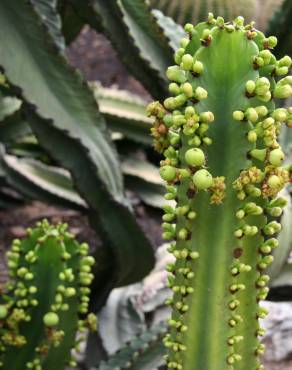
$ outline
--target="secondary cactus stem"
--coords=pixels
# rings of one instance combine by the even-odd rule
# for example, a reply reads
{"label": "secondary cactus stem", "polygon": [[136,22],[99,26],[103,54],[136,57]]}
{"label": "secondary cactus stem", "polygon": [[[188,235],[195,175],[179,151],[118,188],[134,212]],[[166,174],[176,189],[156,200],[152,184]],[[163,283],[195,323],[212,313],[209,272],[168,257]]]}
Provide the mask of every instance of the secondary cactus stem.
{"label": "secondary cactus stem", "polygon": [[266,38],[250,24],[245,26],[242,17],[226,24],[221,16],[215,20],[211,13],[207,21],[194,26],[187,24],[185,29],[190,38],[183,39],[174,59],[177,65],[168,68],[167,75],[171,82],[168,90],[173,96],[166,99],[163,104],[155,102],[148,105],[148,112],[156,118],[152,131],[155,148],[165,156],[165,160],[161,161],[161,176],[167,183],[166,199],[176,200],[176,208],[166,206],[163,226],[165,239],[172,240],[169,250],[176,257],[176,263],[169,266],[169,286],[173,291],[173,298],[168,301],[172,308],[172,315],[169,321],[170,330],[163,341],[168,350],[167,361],[168,369],[191,370],[251,370],[262,369],[259,359],[264,350],[259,338],[264,333],[257,321],[268,313],[258,303],[267,296],[269,278],[264,271],[273,261],[272,250],[278,246],[275,237],[282,227],[274,218],[280,216],[285,202],[277,197],[277,193],[292,179],[288,169],[280,166],[285,158],[278,142],[281,125],[291,126],[291,108],[276,108],[272,97],[285,98],[292,95],[291,76],[284,77],[276,83],[275,77],[287,74],[292,61],[288,56],[277,61],[271,51],[276,45],[275,37]]}
{"label": "secondary cactus stem", "polygon": [[14,240],[11,250],[7,253],[10,279],[7,285],[7,295],[1,296],[0,315],[1,327],[0,350],[0,368],[15,370],[31,369],[38,370],[48,370],[53,368],[57,370],[64,370],[67,365],[72,365],[76,362],[71,357],[70,349],[75,347],[75,337],[77,329],[82,332],[86,327],[93,329],[96,325],[96,319],[94,315],[90,314],[82,320],[78,320],[78,313],[87,314],[90,289],[89,286],[93,278],[91,267],[94,263],[94,259],[88,255],[88,244],[79,244],[75,241],[74,236],[67,231],[67,224],[61,224],[52,227],[46,220],[38,223],[36,228],[27,230],[27,237],[23,240]]}

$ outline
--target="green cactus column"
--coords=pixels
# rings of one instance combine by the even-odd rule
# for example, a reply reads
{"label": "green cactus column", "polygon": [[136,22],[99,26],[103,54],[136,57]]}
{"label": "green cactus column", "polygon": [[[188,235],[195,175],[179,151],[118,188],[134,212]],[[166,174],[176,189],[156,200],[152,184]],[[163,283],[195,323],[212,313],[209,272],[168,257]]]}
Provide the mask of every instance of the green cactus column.
{"label": "green cactus column", "polygon": [[[78,345],[76,338],[77,329],[82,333],[86,327],[95,329],[96,323],[95,315],[91,314],[86,317],[90,290],[89,286],[92,280],[91,267],[95,260],[88,255],[88,245],[78,243],[72,234],[66,231],[67,225],[63,224],[52,226],[46,221],[42,221],[34,228],[27,231],[27,239],[14,241],[11,250],[7,253],[9,270],[11,279],[7,286],[7,292],[1,296],[0,315],[0,368],[6,370],[23,370],[27,369],[42,370],[64,370],[67,365],[74,366],[75,362],[71,355],[71,349]],[[78,314],[84,315],[83,320],[79,319]]]}
{"label": "green cactus column", "polygon": [[169,90],[172,96],[166,99],[163,105],[156,101],[148,106],[149,114],[156,118],[152,132],[155,148],[166,157],[161,163],[161,176],[167,183],[166,199],[175,199],[177,203],[176,209],[166,206],[163,226],[165,239],[174,241],[169,248],[176,258],[176,264],[169,266],[169,285],[174,293],[169,303],[172,307],[172,316],[169,322],[171,328],[164,341],[168,350],[167,359],[168,369],[191,370],[263,370],[259,358],[264,349],[259,340],[264,331],[258,326],[258,318],[267,315],[258,302],[266,297],[268,277],[263,270],[274,260],[270,252],[278,245],[274,236],[282,227],[274,218],[280,215],[286,202],[275,197],[289,180],[289,170],[281,167],[284,155],[277,141],[281,126],[291,121],[291,109],[275,109],[274,98],[286,98],[292,94],[292,77],[279,77],[288,73],[291,62],[289,56],[277,61],[271,52],[277,41],[275,37],[266,38],[250,24],[245,27],[242,16],[226,24],[220,16],[216,21],[210,13],[207,22],[195,26],[188,24],[184,27],[189,36],[182,40],[174,58],[177,65],[168,68],[167,75],[170,81]]}

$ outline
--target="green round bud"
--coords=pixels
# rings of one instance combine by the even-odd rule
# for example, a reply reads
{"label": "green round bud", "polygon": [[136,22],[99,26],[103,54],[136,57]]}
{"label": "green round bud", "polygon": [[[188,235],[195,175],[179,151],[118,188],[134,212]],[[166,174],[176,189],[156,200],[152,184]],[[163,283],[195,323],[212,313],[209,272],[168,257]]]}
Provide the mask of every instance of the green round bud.
{"label": "green round bud", "polygon": [[268,110],[266,106],[259,106],[255,108],[255,109],[259,116],[263,117],[267,115],[268,114]]}
{"label": "green round bud", "polygon": [[173,166],[165,165],[167,166],[163,166],[160,170],[160,175],[163,180],[168,181],[166,182],[173,181],[176,177],[176,168],[172,167]]}
{"label": "green round bud", "polygon": [[287,110],[283,108],[279,108],[277,109],[272,113],[272,117],[277,121],[282,122],[286,121],[287,117]]}
{"label": "green round bud", "polygon": [[175,101],[173,97],[168,97],[170,98],[166,98],[164,101],[164,103],[163,103],[165,108],[169,110],[174,110],[176,108]]}
{"label": "green round bud", "polygon": [[188,150],[187,150],[185,154],[185,159],[187,163],[188,164],[192,166],[201,166],[205,164],[205,157],[204,153],[201,149],[197,148],[193,148]]}
{"label": "green round bud", "polygon": [[269,91],[263,95],[259,95],[257,96],[259,100],[260,100],[266,103],[270,101],[272,97],[271,92]]}
{"label": "green round bud", "polygon": [[272,56],[271,52],[269,50],[265,49],[266,50],[262,50],[259,54],[259,58],[260,57],[264,60],[265,64],[269,64]]}
{"label": "green round bud", "polygon": [[173,118],[171,114],[167,114],[163,117],[163,121],[167,127],[171,127],[173,124]]}
{"label": "green round bud", "polygon": [[261,77],[257,79],[256,84],[257,88],[259,86],[265,86],[270,87],[270,82],[268,78],[266,77]]}
{"label": "green round bud", "polygon": [[73,287],[68,287],[67,289],[66,287],[65,296],[68,297],[74,297],[72,296],[76,295],[76,289]]}
{"label": "green round bud", "polygon": [[259,67],[261,67],[265,65],[265,63],[264,59],[260,57],[256,57],[254,61],[255,61],[255,64]]}
{"label": "green round bud", "polygon": [[276,75],[278,76],[282,76],[288,74],[289,70],[289,68],[285,66],[281,66],[283,67],[277,67],[275,71]]}
{"label": "green round bud", "polygon": [[196,61],[193,65],[193,69],[192,67],[193,72],[198,73],[196,74],[201,74],[203,71],[204,67],[202,62],[198,61]]}
{"label": "green round bud", "polygon": [[181,63],[181,67],[185,70],[188,71],[192,69],[194,60],[193,61],[193,57],[189,54],[184,54],[186,55],[183,55]]}
{"label": "green round bud", "polygon": [[182,56],[184,55],[185,51],[185,49],[183,48],[179,48],[176,52],[174,58],[174,60],[176,64],[180,64],[181,62]]}
{"label": "green round bud", "polygon": [[177,83],[173,82],[169,84],[169,92],[174,95],[176,95],[180,94],[181,90],[180,92],[180,88]]}
{"label": "green round bud", "polygon": [[276,46],[278,42],[277,38],[275,36],[271,36],[268,38],[268,42],[269,48],[273,48],[276,47]]}
{"label": "green round bud", "polygon": [[220,16],[218,16],[216,22],[219,27],[223,27],[224,25],[224,18]]}
{"label": "green round bud", "polygon": [[43,320],[44,324],[49,327],[56,326],[59,322],[59,317],[56,313],[52,312],[48,312],[48,313],[44,315]]}
{"label": "green round bud", "polygon": [[244,18],[242,16],[238,16],[234,21],[235,23],[238,27],[242,27],[244,24]]}
{"label": "green round bud", "polygon": [[233,119],[238,121],[242,121],[244,118],[244,113],[241,111],[234,111],[233,114]]}
{"label": "green round bud", "polygon": [[230,33],[235,31],[235,29],[234,25],[230,24],[226,24],[228,25],[225,25],[225,29],[228,30],[226,31]]}
{"label": "green round bud", "polygon": [[194,174],[193,178],[193,182],[196,187],[201,190],[207,189],[211,187],[213,183],[213,178],[211,174],[206,170],[205,169],[201,169]]}
{"label": "green round bud", "polygon": [[213,23],[214,21],[214,14],[211,12],[208,13],[208,19],[207,17],[208,23]]}
{"label": "green round bud", "polygon": [[247,80],[246,87],[246,91],[251,94],[254,92],[256,85],[254,81],[253,80],[249,80],[248,82]]}
{"label": "green round bud", "polygon": [[188,119],[189,118],[195,114],[196,113],[194,108],[191,106],[189,106],[185,108],[185,115]]}
{"label": "green round bud", "polygon": [[291,86],[287,84],[285,85],[280,85],[278,83],[274,91],[274,97],[277,98],[285,98],[283,99],[290,97],[292,94],[292,88]]}
{"label": "green round bud", "polygon": [[180,94],[174,98],[174,104],[175,108],[177,108],[185,104],[187,100],[187,98],[185,94]]}
{"label": "green round bud", "polygon": [[271,216],[276,217],[280,217],[282,215],[283,211],[281,207],[274,207],[272,208],[268,211]]}
{"label": "green round bud", "polygon": [[287,84],[291,86],[292,84],[292,76],[286,76],[286,77],[280,80],[279,83],[279,84],[283,85]]}
{"label": "green round bud", "polygon": [[184,27],[185,32],[189,33],[190,32],[192,31],[194,27],[191,23],[187,23]]}
{"label": "green round bud", "polygon": [[186,79],[185,71],[181,70],[182,69],[178,66],[171,66],[170,68],[169,66],[166,72],[166,75],[169,80],[179,83],[183,83],[187,80]]}
{"label": "green round bud", "polygon": [[213,122],[215,118],[213,113],[210,111],[206,111],[208,112],[204,112],[200,114],[200,121],[205,122],[209,122],[207,123]]}
{"label": "green round bud", "polygon": [[249,131],[247,137],[249,142],[253,143],[257,141],[257,133],[254,131]]}
{"label": "green round bud", "polygon": [[270,117],[266,118],[262,123],[262,127],[265,129],[272,127],[275,123],[275,122],[274,118]]}
{"label": "green round bud", "polygon": [[180,41],[180,46],[185,49],[186,49],[186,48],[188,45],[190,41],[188,38],[182,38]]}
{"label": "green round bud", "polygon": [[280,67],[284,66],[290,68],[290,67],[292,63],[292,62],[291,58],[287,55],[285,56],[279,60],[279,66],[282,66]]}
{"label": "green round bud", "polygon": [[202,35],[202,39],[206,40],[210,38],[209,37],[211,36],[211,30],[209,29],[204,29]]}
{"label": "green round bud", "polygon": [[0,305],[0,319],[2,319],[6,318],[7,314],[8,316],[8,311],[5,305]]}
{"label": "green round bud", "polygon": [[269,162],[274,166],[280,166],[283,161],[285,157],[285,156],[282,150],[280,149],[275,149],[271,151],[269,155]]}
{"label": "green round bud", "polygon": [[203,143],[207,145],[211,145],[213,141],[212,140],[212,139],[208,137],[204,137],[203,139]]}
{"label": "green round bud", "polygon": [[258,114],[256,110],[253,108],[251,107],[247,109],[245,113],[246,118],[253,123],[255,123],[258,119]]}
{"label": "green round bud", "polygon": [[208,93],[205,89],[201,87],[197,87],[195,91],[195,95],[198,100],[202,100],[207,98],[208,97]]}
{"label": "green round bud", "polygon": [[191,98],[193,95],[193,89],[192,85],[188,82],[186,82],[182,85],[182,89],[183,93],[187,96],[185,97]]}
{"label": "green round bud", "polygon": [[268,180],[268,186],[273,189],[276,188],[278,188],[281,184],[281,179],[276,175],[272,175]]}

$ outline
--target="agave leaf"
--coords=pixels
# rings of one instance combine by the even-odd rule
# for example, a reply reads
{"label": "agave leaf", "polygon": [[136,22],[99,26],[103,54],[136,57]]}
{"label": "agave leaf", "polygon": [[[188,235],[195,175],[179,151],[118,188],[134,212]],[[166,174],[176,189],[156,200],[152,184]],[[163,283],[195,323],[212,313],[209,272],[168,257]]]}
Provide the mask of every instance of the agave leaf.
{"label": "agave leaf", "polygon": [[57,5],[57,0],[31,0],[32,5],[33,3],[34,8],[41,18],[44,24],[54,39],[54,41],[60,49],[65,49],[65,41],[61,31],[61,18],[59,14],[56,9]]}
{"label": "agave leaf", "polygon": [[2,157],[2,165],[5,172],[6,178],[10,185],[29,198],[36,199],[50,203],[54,203],[58,205],[62,205],[71,208],[85,211],[87,206],[83,199],[73,189],[70,175],[67,171],[57,167],[45,165],[39,161],[31,159],[21,159],[11,155],[3,154]]}
{"label": "agave leaf", "polygon": [[278,39],[278,44],[275,50],[278,56],[283,57],[285,53],[291,55],[292,35],[291,25],[292,9],[292,2],[289,0],[285,0],[282,5],[275,13],[271,19],[268,25],[268,29],[267,31],[268,35],[275,35]]}
{"label": "agave leaf", "polygon": [[[108,254],[108,273],[115,274],[116,285],[124,285],[141,279],[153,266],[153,254],[151,246],[130,211],[128,202],[124,196],[122,178],[119,161],[106,129],[104,120],[98,109],[91,92],[80,76],[68,64],[62,52],[57,47],[50,34],[46,32],[32,5],[23,0],[2,0],[0,6],[0,63],[12,87],[18,86],[17,90],[24,102],[24,109],[29,118],[30,124],[40,143],[50,154],[57,161],[72,174],[76,188],[90,207],[89,212],[92,225],[102,231],[107,249],[103,253]],[[22,58],[13,58],[16,49]],[[116,263],[116,269],[112,266]]]}
{"label": "agave leaf", "polygon": [[112,370],[116,368],[125,368],[135,370],[153,370],[157,369],[164,364],[163,356],[165,352],[165,350],[162,339],[166,332],[166,326],[163,322],[154,326],[150,329],[131,341],[128,345],[110,357],[107,362],[102,362],[98,368],[100,370]]}
{"label": "agave leaf", "polygon": [[274,262],[268,267],[267,272],[271,279],[272,287],[277,279],[279,275],[281,275],[283,267],[284,267],[292,250],[291,227],[292,229],[292,204],[291,197],[287,190],[281,195],[288,200],[288,204],[284,211],[284,213],[281,219],[282,230],[278,237],[278,240],[281,247],[276,249],[273,254],[274,256]]}
{"label": "agave leaf", "polygon": [[7,118],[6,118],[1,122],[0,123],[0,142],[5,143],[10,143],[31,133],[31,130],[28,124],[25,119],[24,119],[20,110],[19,110]]}
{"label": "agave leaf", "polygon": [[80,32],[83,26],[87,24],[98,31],[101,30],[98,19],[92,11],[89,0],[85,0],[81,1],[77,0],[58,0],[58,10],[61,16],[62,22],[62,32],[64,35],[67,46],[72,42],[73,42]]}
{"label": "agave leaf", "polygon": [[108,127],[112,131],[121,133],[126,137],[140,143],[148,145],[152,145],[152,139],[150,135],[150,131],[152,120],[146,116],[146,108],[147,102],[136,95],[124,90],[120,90],[113,88],[105,88],[97,83],[92,83],[91,85],[96,99],[99,105],[100,112],[105,116]]}
{"label": "agave leaf", "polygon": [[[286,262],[282,269],[280,273],[277,277],[273,282],[272,284],[272,288],[275,288],[287,286],[292,286],[292,263],[290,262]],[[290,298],[291,300],[291,295]]]}
{"label": "agave leaf", "polygon": [[170,47],[175,51],[180,47],[180,41],[184,36],[185,38],[185,32],[182,26],[174,21],[171,17],[165,16],[161,11],[157,9],[152,9],[152,13],[155,17],[160,27],[163,29],[164,33],[167,37],[168,38]]}
{"label": "agave leaf", "polygon": [[138,194],[142,201],[146,204],[156,208],[162,208],[167,202],[164,197],[164,190],[163,183],[159,175],[158,168],[150,163],[144,160],[137,158],[130,158],[123,159],[122,164],[123,173],[125,174],[125,184],[128,189],[133,191]]}
{"label": "agave leaf", "polygon": [[21,104],[21,101],[15,97],[11,96],[5,96],[0,90],[0,123],[7,117],[11,115],[16,112],[20,108]]}
{"label": "agave leaf", "polygon": [[166,90],[165,72],[166,68],[172,60],[172,53],[171,49],[168,45],[169,41],[159,26],[146,1],[142,0],[121,0],[117,1],[99,0],[94,0],[92,4],[94,9],[100,17],[102,25],[107,35],[110,39],[118,53],[122,61],[134,76],[140,81],[153,97],[157,98],[162,97]]}

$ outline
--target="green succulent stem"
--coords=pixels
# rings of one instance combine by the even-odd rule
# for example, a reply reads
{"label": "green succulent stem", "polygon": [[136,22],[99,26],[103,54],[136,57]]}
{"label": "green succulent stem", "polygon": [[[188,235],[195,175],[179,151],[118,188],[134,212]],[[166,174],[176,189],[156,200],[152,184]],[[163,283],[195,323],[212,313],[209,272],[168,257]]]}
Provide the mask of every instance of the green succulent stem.
{"label": "green succulent stem", "polygon": [[7,254],[10,280],[7,284],[7,291],[1,298],[0,312],[4,312],[1,318],[0,357],[0,368],[15,370],[31,369],[38,370],[47,370],[51,369],[64,370],[67,365],[74,366],[76,361],[71,357],[71,349],[78,345],[76,341],[76,333],[78,329],[82,333],[88,327],[94,329],[96,325],[95,315],[90,315],[79,321],[79,314],[87,314],[90,289],[89,286],[93,278],[90,270],[95,260],[88,255],[88,244],[78,244],[73,235],[66,231],[68,225],[62,224],[51,226],[46,220],[37,224],[36,228],[27,230],[27,237],[22,240],[14,240],[11,250]]}
{"label": "green succulent stem", "polygon": [[[265,350],[259,339],[263,333],[258,320],[267,314],[259,303],[268,293],[268,277],[264,272],[273,259],[271,252],[278,245],[274,236],[281,230],[281,225],[271,215],[270,209],[278,202],[277,194],[291,179],[287,169],[281,167],[284,155],[277,141],[282,125],[288,124],[289,110],[276,111],[272,95],[284,98],[291,95],[291,77],[275,78],[275,72],[280,62],[270,53],[277,41],[274,37],[267,38],[250,24],[245,26],[243,18],[239,17],[227,24],[220,16],[216,20],[211,13],[207,21],[196,26],[185,25],[190,39],[183,39],[175,57],[177,65],[169,68],[167,73],[172,85],[171,92],[173,96],[166,99],[163,106],[158,102],[150,103],[148,112],[156,118],[152,131],[155,148],[165,156],[165,160],[161,161],[161,176],[168,183],[166,199],[176,199],[176,209],[166,208],[166,214],[171,215],[163,225],[165,239],[173,241],[170,250],[176,258],[175,264],[170,266],[169,285],[173,292],[173,298],[168,302],[172,308],[172,315],[169,321],[170,329],[164,340],[168,352],[167,357],[168,369],[191,370],[261,370],[260,357]],[[288,69],[291,64],[291,59],[287,59]]]}

